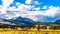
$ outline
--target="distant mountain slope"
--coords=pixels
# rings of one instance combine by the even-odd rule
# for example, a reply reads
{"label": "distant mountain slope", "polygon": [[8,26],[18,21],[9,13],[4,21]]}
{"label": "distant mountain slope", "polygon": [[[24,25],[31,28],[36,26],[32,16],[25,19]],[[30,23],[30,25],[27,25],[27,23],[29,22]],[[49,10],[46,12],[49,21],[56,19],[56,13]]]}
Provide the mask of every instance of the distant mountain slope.
{"label": "distant mountain slope", "polygon": [[54,23],[59,24],[60,24],[60,19],[59,19],[54,22]]}
{"label": "distant mountain slope", "polygon": [[24,18],[19,16],[20,17],[18,17],[15,19],[11,18],[13,19],[4,19],[0,18],[2,20],[5,22],[10,22],[11,24],[15,23],[13,24],[25,25],[30,26],[34,25],[34,21],[28,18]]}
{"label": "distant mountain slope", "polygon": [[33,24],[34,22],[32,19],[20,17],[17,17],[15,20],[15,21],[20,22],[21,22],[29,24]]}

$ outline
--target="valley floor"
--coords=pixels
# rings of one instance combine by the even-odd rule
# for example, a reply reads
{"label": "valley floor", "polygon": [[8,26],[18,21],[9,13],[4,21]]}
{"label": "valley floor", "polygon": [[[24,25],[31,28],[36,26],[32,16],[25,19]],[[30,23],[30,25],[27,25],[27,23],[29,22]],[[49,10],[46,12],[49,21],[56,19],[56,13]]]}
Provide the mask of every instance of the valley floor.
{"label": "valley floor", "polygon": [[60,34],[60,30],[52,30],[46,29],[42,29],[38,31],[36,30],[8,30],[4,29],[6,30],[2,29],[0,30],[0,34]]}
{"label": "valley floor", "polygon": [[22,27],[9,28],[3,28],[5,27],[1,28],[0,29],[0,34],[60,34],[60,23],[59,25],[55,24],[56,25],[53,24],[49,26],[45,25],[41,25],[39,24],[37,25],[36,26],[36,27],[27,28],[29,27],[20,28]]}

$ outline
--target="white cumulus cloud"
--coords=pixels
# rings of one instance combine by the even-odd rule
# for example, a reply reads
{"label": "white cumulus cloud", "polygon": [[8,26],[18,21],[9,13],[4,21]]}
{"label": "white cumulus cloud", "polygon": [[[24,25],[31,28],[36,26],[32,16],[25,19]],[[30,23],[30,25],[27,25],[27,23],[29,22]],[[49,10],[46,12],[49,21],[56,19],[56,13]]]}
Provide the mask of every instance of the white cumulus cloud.
{"label": "white cumulus cloud", "polygon": [[2,14],[6,13],[6,10],[8,7],[13,1],[14,0],[2,0],[1,12]]}
{"label": "white cumulus cloud", "polygon": [[60,13],[60,8],[58,7],[56,7],[50,6],[48,10],[46,10],[45,15],[48,16],[54,17],[56,14]]}
{"label": "white cumulus cloud", "polygon": [[27,4],[31,4],[32,0],[26,0],[25,3]]}

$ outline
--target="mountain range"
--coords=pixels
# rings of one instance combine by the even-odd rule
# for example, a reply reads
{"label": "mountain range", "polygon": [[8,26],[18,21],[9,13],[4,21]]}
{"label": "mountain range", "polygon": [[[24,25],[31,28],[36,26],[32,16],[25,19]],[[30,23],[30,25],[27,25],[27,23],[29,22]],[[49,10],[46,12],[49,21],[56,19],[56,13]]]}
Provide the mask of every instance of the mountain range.
{"label": "mountain range", "polygon": [[54,23],[59,24],[60,24],[60,19],[59,19],[54,22]]}
{"label": "mountain range", "polygon": [[32,21],[34,20],[28,18],[24,18],[19,16],[20,17],[18,17],[15,19],[11,18],[13,19],[4,19],[0,18],[0,20],[3,20],[5,22],[10,22],[11,24],[15,23],[13,24],[23,25],[28,26],[26,25],[31,26],[32,26],[36,23],[33,23],[36,21]]}
{"label": "mountain range", "polygon": [[[21,26],[34,26],[36,23],[44,23],[44,22],[37,22],[32,20],[32,19],[29,18],[25,18],[20,16],[19,17],[17,17],[14,19],[13,17],[12,19],[3,19],[3,18],[0,18],[0,20],[2,20],[3,22],[8,22],[11,23],[11,24],[8,24],[11,25],[11,24],[16,24]],[[55,24],[60,24],[60,19],[59,19],[52,23],[55,23]],[[45,22],[45,23],[47,23]]]}

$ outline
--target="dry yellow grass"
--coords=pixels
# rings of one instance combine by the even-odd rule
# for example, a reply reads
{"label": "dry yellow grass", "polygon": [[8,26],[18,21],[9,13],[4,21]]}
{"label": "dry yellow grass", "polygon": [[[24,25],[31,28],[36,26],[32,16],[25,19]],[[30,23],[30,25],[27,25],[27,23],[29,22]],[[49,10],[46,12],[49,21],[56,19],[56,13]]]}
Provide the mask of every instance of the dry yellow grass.
{"label": "dry yellow grass", "polygon": [[44,29],[40,29],[38,32],[36,28],[35,29],[31,29],[33,28],[26,30],[28,29],[24,29],[24,30],[20,28],[16,29],[4,28],[6,29],[1,28],[0,30],[0,34],[60,34],[60,30],[56,30]]}
{"label": "dry yellow grass", "polygon": [[[60,26],[59,25],[57,26],[58,29],[54,29],[54,27],[51,27],[51,26],[53,26],[52,24],[51,26],[47,26],[47,29],[42,29],[42,28],[40,29],[39,30],[37,29],[38,28],[38,26],[35,27],[35,28],[30,28],[30,29],[29,28],[24,28],[23,30],[22,28],[19,27],[17,29],[11,29],[11,28],[0,28],[0,34],[60,34],[60,29],[59,29]],[[52,29],[49,29],[51,27]],[[40,28],[41,26],[39,25]],[[43,25],[42,25],[43,26]],[[55,26],[55,25],[54,25]]]}

